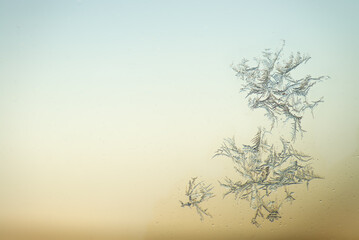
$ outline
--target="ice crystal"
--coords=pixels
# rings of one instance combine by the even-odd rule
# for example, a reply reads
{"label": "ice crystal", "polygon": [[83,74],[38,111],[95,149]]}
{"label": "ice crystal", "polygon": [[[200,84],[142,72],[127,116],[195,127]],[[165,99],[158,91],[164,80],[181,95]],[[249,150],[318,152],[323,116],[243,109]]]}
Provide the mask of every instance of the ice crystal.
{"label": "ice crystal", "polygon": [[[321,102],[322,98],[312,101],[308,100],[308,92],[316,83],[329,78],[325,76],[315,77],[308,75],[299,79],[294,78],[291,73],[298,67],[308,61],[310,57],[301,53],[291,54],[285,61],[281,60],[284,43],[278,51],[273,52],[267,48],[263,53],[261,58],[255,59],[256,64],[251,67],[245,59],[233,68],[243,83],[242,92],[246,92],[249,106],[252,109],[263,108],[266,112],[265,116],[271,120],[271,127],[268,132],[260,126],[250,144],[237,145],[234,138],[226,138],[213,157],[224,157],[232,160],[237,176],[236,180],[226,177],[223,181],[219,181],[220,186],[227,189],[223,196],[233,195],[235,199],[248,201],[250,206],[255,212],[251,223],[260,228],[259,218],[273,222],[281,218],[280,212],[281,206],[285,203],[291,203],[295,201],[294,192],[289,190],[289,186],[305,183],[308,189],[310,181],[322,178],[315,173],[311,165],[312,158],[296,149],[293,145],[299,132],[303,136],[304,131],[301,124],[302,119],[306,110],[310,109],[313,115],[313,109]],[[185,193],[189,201],[185,203],[181,202],[182,207],[195,207],[202,221],[205,216],[212,216],[199,205],[213,196],[211,185],[206,185],[202,182],[196,183],[196,178],[191,178]],[[290,121],[292,125],[291,140],[281,137],[279,145],[267,142],[267,134],[272,134],[272,131],[279,121],[284,123]],[[278,200],[280,195],[280,189],[286,195]]]}
{"label": "ice crystal", "polygon": [[306,110],[310,109],[313,115],[313,110],[322,100],[322,98],[312,101],[309,100],[307,96],[311,88],[317,83],[328,78],[327,76],[312,77],[311,74],[299,79],[294,78],[291,73],[301,65],[308,62],[310,57],[301,53],[291,54],[286,60],[280,61],[284,46],[284,41],[282,47],[277,51],[273,52],[269,49],[264,50],[261,58],[255,58],[256,63],[253,67],[248,64],[248,60],[244,59],[238,64],[232,67],[238,77],[244,82],[240,92],[246,92],[249,106],[252,109],[263,108],[266,112],[265,116],[271,120],[273,129],[274,124],[279,121],[281,117],[284,117],[284,121],[291,121],[292,125],[292,140],[296,140],[297,132],[303,136],[304,129],[302,128],[301,121]]}
{"label": "ice crystal", "polygon": [[182,207],[191,207],[189,208],[195,207],[200,217],[201,221],[205,218],[203,217],[206,216],[212,217],[210,213],[206,210],[208,209],[204,209],[199,205],[203,202],[206,201],[211,198],[215,195],[211,192],[214,188],[210,185],[206,185],[202,182],[196,183],[197,177],[193,177],[189,182],[186,190],[185,195],[188,196],[188,201],[185,203],[181,201],[180,200],[181,206]]}
{"label": "ice crystal", "polygon": [[[224,156],[231,159],[233,162],[235,170],[238,174],[238,180],[234,180],[227,178],[219,184],[226,189],[224,197],[230,194],[234,195],[235,199],[243,199],[249,201],[251,207],[256,211],[255,216],[252,221],[253,224],[258,225],[257,216],[263,217],[263,210],[268,211],[267,219],[272,222],[280,217],[279,213],[279,209],[283,202],[287,201],[291,202],[295,200],[293,196],[294,192],[289,192],[288,186],[297,184],[308,183],[312,180],[322,178],[315,174],[310,164],[311,158],[295,149],[288,141],[281,139],[282,146],[279,152],[273,145],[269,145],[265,139],[265,131],[260,128],[252,141],[252,145],[244,145],[241,147],[237,146],[233,138],[225,139],[223,145],[219,148],[214,156]],[[286,197],[281,202],[270,200],[274,192],[285,186]],[[276,202],[278,206],[274,207]]]}

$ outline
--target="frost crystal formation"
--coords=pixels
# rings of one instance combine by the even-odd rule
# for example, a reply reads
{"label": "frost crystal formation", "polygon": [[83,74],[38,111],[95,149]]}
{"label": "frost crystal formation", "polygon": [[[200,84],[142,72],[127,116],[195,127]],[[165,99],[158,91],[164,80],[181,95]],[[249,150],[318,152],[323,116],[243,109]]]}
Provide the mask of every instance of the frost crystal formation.
{"label": "frost crystal formation", "polygon": [[[265,139],[265,132],[259,129],[253,140],[252,145],[243,145],[241,148],[237,146],[234,139],[226,139],[221,147],[214,156],[225,156],[233,161],[234,167],[239,176],[239,180],[236,181],[226,178],[224,182],[220,182],[220,185],[226,189],[224,197],[230,194],[234,195],[235,199],[243,199],[250,202],[250,207],[255,210],[255,214],[251,222],[257,226],[260,226],[256,217],[262,217],[272,222],[280,218],[279,210],[283,203],[295,201],[294,192],[289,192],[288,188],[290,185],[306,183],[308,187],[310,180],[321,178],[314,173],[310,163],[311,158],[308,156],[295,150],[291,143],[281,139],[282,146],[278,151],[273,145],[269,145]],[[286,196],[280,201],[272,199],[273,193],[284,186]]]}
{"label": "frost crystal formation", "polygon": [[273,52],[267,48],[263,53],[263,57],[255,60],[257,63],[253,66],[248,65],[248,60],[244,59],[237,66],[233,66],[233,70],[236,72],[236,76],[240,78],[244,83],[241,91],[247,93],[249,107],[252,109],[262,108],[266,111],[266,115],[272,122],[272,128],[280,117],[285,117],[284,121],[292,121],[292,140],[295,140],[297,133],[303,134],[304,130],[302,129],[301,122],[304,112],[308,109],[312,110],[323,100],[308,101],[307,96],[310,89],[318,82],[327,79],[327,76],[313,77],[309,75],[299,79],[292,78],[291,74],[295,69],[311,58],[298,52],[296,55],[292,54],[286,61],[280,61],[284,44],[279,51]]}
{"label": "frost crystal formation", "polygon": [[188,197],[188,201],[185,203],[181,201],[180,200],[181,206],[182,207],[188,207],[192,208],[192,207],[196,208],[198,214],[199,214],[201,221],[205,218],[203,217],[206,216],[212,217],[210,213],[205,209],[201,208],[201,203],[215,196],[214,195],[211,191],[212,191],[213,187],[210,185],[206,185],[202,182],[196,183],[197,177],[190,179],[186,191],[186,196]]}
{"label": "frost crystal formation", "polygon": [[[234,138],[225,139],[223,144],[217,151],[214,156],[228,158],[232,160],[237,176],[235,180],[226,177],[224,181],[219,181],[221,187],[225,189],[224,197],[228,195],[233,195],[235,199],[248,201],[250,206],[254,211],[254,215],[251,221],[255,226],[260,227],[259,218],[273,222],[281,218],[280,209],[284,203],[291,203],[295,200],[294,193],[288,189],[293,185],[305,183],[308,189],[309,181],[322,178],[314,172],[311,166],[311,157],[295,149],[293,145],[299,132],[302,137],[304,132],[301,121],[307,109],[313,110],[322,100],[309,101],[307,95],[311,88],[318,82],[329,78],[325,76],[313,77],[309,75],[298,79],[293,78],[291,74],[300,65],[308,61],[310,57],[299,53],[290,55],[287,60],[281,60],[284,43],[280,50],[273,52],[268,49],[264,51],[262,57],[255,60],[256,64],[251,67],[245,59],[239,64],[233,67],[237,77],[242,81],[243,85],[241,92],[247,93],[248,104],[251,109],[261,108],[265,110],[265,115],[271,122],[271,130],[267,131],[259,126],[257,133],[252,140],[251,144],[239,146],[235,142]],[[214,196],[211,192],[212,188],[201,183],[195,185],[195,177],[189,183],[186,193],[190,200],[186,203],[181,202],[181,206],[196,207],[202,221],[204,215],[210,216],[208,212],[199,207],[200,203]],[[286,123],[290,122],[292,126],[290,141],[280,136],[279,146],[269,143],[266,136],[273,132],[279,121]]]}

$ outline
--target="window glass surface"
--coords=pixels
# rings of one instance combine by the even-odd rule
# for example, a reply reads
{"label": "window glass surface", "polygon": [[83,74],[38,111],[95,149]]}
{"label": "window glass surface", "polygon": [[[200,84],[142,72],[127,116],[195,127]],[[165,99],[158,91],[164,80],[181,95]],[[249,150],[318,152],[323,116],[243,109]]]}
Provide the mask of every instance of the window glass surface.
{"label": "window glass surface", "polygon": [[359,55],[358,2],[354,1],[102,1],[81,0],[44,1],[0,1],[0,239],[355,239],[359,237],[358,197],[359,145],[359,71],[357,60]]}

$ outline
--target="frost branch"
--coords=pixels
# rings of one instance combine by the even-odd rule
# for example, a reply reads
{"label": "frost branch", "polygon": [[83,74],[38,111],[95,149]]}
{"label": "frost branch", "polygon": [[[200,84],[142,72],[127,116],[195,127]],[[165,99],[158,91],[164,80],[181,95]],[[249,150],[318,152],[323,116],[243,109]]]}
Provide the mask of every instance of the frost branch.
{"label": "frost branch", "polygon": [[277,123],[280,117],[284,117],[286,121],[290,120],[292,123],[292,140],[295,141],[298,132],[303,136],[304,131],[301,125],[302,118],[306,110],[310,109],[313,115],[313,109],[321,102],[323,102],[322,98],[314,101],[308,101],[307,96],[310,89],[317,83],[328,78],[327,76],[313,77],[310,75],[300,79],[294,79],[291,75],[292,71],[301,65],[309,61],[310,57],[297,52],[297,54],[291,54],[288,59],[280,62],[282,52],[284,47],[284,42],[282,46],[278,51],[273,52],[269,49],[264,50],[261,58],[256,59],[256,65],[252,66],[248,65],[248,60],[245,59],[237,65],[232,67],[236,74],[243,82],[243,86],[240,92],[246,92],[249,106],[252,109],[263,108],[266,112],[265,116],[272,122],[271,127],[273,128],[275,123]]}
{"label": "frost branch", "polygon": [[196,183],[197,177],[193,177],[189,182],[186,190],[185,195],[188,196],[188,202],[184,203],[185,202],[180,201],[181,205],[181,207],[186,207],[186,206],[191,208],[194,207],[196,208],[197,212],[200,216],[202,222],[204,218],[204,214],[206,216],[212,217],[210,213],[206,210],[208,209],[204,209],[199,205],[203,202],[215,196],[212,192],[213,188],[211,185],[206,185],[202,182]]}
{"label": "frost branch", "polygon": [[287,187],[291,185],[306,183],[308,184],[311,180],[322,178],[315,173],[310,165],[310,157],[298,151],[288,142],[281,138],[282,146],[279,152],[272,146],[268,145],[264,135],[264,130],[259,129],[252,141],[252,145],[245,145],[241,148],[236,145],[234,139],[225,139],[223,144],[217,151],[214,156],[225,156],[233,161],[235,170],[239,175],[239,180],[235,181],[226,177],[224,181],[219,184],[226,189],[223,197],[233,194],[236,200],[243,199],[249,201],[251,206],[256,212],[254,217],[252,223],[258,226],[257,217],[263,216],[263,209],[269,213],[266,219],[272,222],[280,218],[279,209],[283,202],[275,206],[274,201],[268,199],[272,197],[271,193],[284,186],[286,195],[283,201],[288,202],[292,202],[296,199],[293,196],[294,192],[290,192]]}

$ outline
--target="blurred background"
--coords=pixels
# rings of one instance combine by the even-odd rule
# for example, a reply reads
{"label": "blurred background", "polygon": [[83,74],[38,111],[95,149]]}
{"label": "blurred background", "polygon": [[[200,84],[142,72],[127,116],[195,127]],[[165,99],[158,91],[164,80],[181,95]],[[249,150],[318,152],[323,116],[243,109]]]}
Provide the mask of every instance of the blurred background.
{"label": "blurred background", "polygon": [[[0,235],[2,239],[350,239],[359,238],[358,177],[359,166],[358,57],[359,30],[357,26],[359,5],[357,1],[92,1],[38,1],[0,0]],[[222,198],[223,191],[217,182],[234,173],[230,160],[212,157],[225,138],[234,136],[239,144],[248,144],[259,127],[269,125],[262,110],[251,111],[243,94],[238,93],[241,85],[230,66],[245,58],[259,57],[265,48],[279,49],[284,38],[286,42],[284,56],[297,51],[308,54],[313,58],[295,72],[297,77],[329,75],[330,79],[315,86],[310,94],[311,99],[325,98],[312,115],[308,112],[303,118],[304,137],[296,142],[298,149],[313,157],[313,168],[326,179],[311,182],[308,191],[305,185],[294,186],[296,201],[282,208],[282,218],[275,223],[265,222],[260,229],[249,223],[253,213],[246,201],[235,201],[232,197]],[[186,200],[184,193],[188,180],[195,175],[213,185],[217,196],[204,204],[214,216],[201,222],[194,209],[181,208],[178,200]]]}

